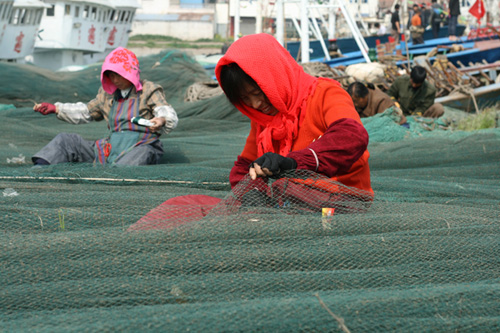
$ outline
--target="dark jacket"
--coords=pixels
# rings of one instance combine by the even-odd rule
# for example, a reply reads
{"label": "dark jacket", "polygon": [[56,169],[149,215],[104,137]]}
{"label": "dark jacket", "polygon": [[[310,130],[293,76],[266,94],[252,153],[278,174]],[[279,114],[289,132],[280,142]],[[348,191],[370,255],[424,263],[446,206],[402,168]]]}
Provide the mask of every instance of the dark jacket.
{"label": "dark jacket", "polygon": [[405,115],[422,115],[427,109],[433,105],[437,89],[426,80],[418,89],[413,89],[410,83],[410,75],[404,75],[397,78],[393,83],[387,92],[387,94],[399,102],[402,110]]}
{"label": "dark jacket", "polygon": [[450,0],[449,3],[449,12],[450,16],[456,16],[460,15],[460,4],[459,0]]}
{"label": "dark jacket", "polygon": [[400,22],[399,14],[398,11],[395,10],[392,14],[391,21],[392,28],[393,30],[397,30],[396,22]]}
{"label": "dark jacket", "polygon": [[431,14],[431,22],[438,23],[444,21],[443,7],[439,4],[437,3],[433,3],[431,9],[432,7]]}

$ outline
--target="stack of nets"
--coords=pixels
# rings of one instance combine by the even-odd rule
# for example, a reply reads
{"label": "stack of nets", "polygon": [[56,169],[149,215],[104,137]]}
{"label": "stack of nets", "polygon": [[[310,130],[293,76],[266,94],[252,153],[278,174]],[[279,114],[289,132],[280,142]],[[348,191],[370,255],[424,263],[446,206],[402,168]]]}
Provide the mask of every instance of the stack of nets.
{"label": "stack of nets", "polygon": [[33,168],[29,158],[59,132],[76,132],[91,140],[103,137],[107,131],[104,122],[75,126],[33,112],[31,101],[85,101],[93,98],[100,83],[94,69],[57,75],[26,66],[0,64],[4,80],[0,113],[0,313],[0,331],[304,331],[498,331],[500,327],[500,130],[494,129],[471,132],[420,129],[414,118],[408,130],[384,115],[363,120],[370,135],[370,165],[374,195],[354,190],[311,172],[299,171],[265,182],[246,179],[232,191],[227,178],[236,156],[241,152],[250,128],[248,121],[221,96],[193,102],[184,102],[185,93],[193,83],[206,81],[208,77],[202,68],[187,57],[164,53],[140,59],[143,77],[162,84],[170,102],[179,114],[179,127],[162,140],[166,151],[160,165],[137,167],[105,167],[88,164],[70,164]]}

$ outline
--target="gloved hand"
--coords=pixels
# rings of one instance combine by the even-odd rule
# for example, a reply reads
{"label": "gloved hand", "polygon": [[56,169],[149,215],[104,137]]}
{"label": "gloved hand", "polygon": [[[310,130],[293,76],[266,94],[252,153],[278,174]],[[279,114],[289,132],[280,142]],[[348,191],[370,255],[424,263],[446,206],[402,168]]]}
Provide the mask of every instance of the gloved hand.
{"label": "gloved hand", "polygon": [[294,159],[282,156],[278,154],[269,152],[263,155],[257,159],[251,164],[250,169],[250,175],[253,180],[260,176],[272,176],[277,177],[281,172],[296,169],[297,167],[297,163]]}
{"label": "gloved hand", "polygon": [[33,108],[34,111],[39,112],[44,115],[47,115],[52,113],[56,113],[56,105],[44,102],[40,104],[36,104]]}

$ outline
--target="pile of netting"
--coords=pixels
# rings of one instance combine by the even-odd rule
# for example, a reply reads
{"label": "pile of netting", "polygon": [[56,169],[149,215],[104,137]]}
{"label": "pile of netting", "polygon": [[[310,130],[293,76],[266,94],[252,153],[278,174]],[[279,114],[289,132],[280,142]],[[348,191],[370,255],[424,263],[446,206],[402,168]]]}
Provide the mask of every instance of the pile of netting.
{"label": "pile of netting", "polygon": [[74,164],[33,167],[29,158],[59,132],[78,133],[89,139],[100,139],[108,132],[103,122],[74,126],[32,111],[33,102],[86,101],[94,97],[99,85],[98,66],[74,73],[49,73],[28,65],[0,64],[2,75],[0,117],[0,331],[281,331],[500,331],[500,132],[499,128],[468,132],[449,129],[444,119],[434,123],[410,117],[410,128],[399,126],[387,113],[363,120],[370,135],[370,165],[374,195],[351,189],[311,172],[295,171],[277,179],[255,180],[246,179],[232,191],[227,177],[237,155],[242,151],[250,125],[221,95],[193,102],[183,102],[190,85],[210,79],[203,68],[184,55],[173,51],[140,58],[143,78],[163,84],[167,99],[179,114],[179,127],[162,140],[166,152],[159,165],[138,167],[95,166],[91,164]]}

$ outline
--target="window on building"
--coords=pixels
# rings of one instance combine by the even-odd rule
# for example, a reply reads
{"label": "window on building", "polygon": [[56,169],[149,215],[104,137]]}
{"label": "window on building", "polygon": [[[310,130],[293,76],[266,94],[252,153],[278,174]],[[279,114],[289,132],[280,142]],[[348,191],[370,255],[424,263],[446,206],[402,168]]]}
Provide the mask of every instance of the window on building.
{"label": "window on building", "polygon": [[13,13],[10,20],[10,24],[14,25],[18,24],[19,18],[20,12],[19,14],[19,9],[14,9]]}
{"label": "window on building", "polygon": [[85,19],[87,19],[89,16],[89,6],[84,6],[83,12],[82,15],[83,13],[82,17]]}
{"label": "window on building", "polygon": [[92,7],[91,14],[91,20],[95,21],[97,17],[97,9],[96,7]]}
{"label": "window on building", "polygon": [[42,15],[43,17],[43,9],[37,9],[36,12],[35,24],[38,25],[41,23]]}
{"label": "window on building", "polygon": [[75,18],[78,18],[80,14],[80,8],[79,6],[75,6],[75,10],[74,15]]}
{"label": "window on building", "polygon": [[46,12],[46,16],[54,16],[55,14],[55,5],[51,5],[51,7],[47,8]]}
{"label": "window on building", "polygon": [[29,25],[30,23],[30,17],[31,11],[27,9],[23,9],[21,12],[20,20],[20,24],[23,25]]}
{"label": "window on building", "polygon": [[11,3],[7,4],[5,4],[4,9],[4,11],[2,15],[2,19],[7,20],[7,18],[11,15],[13,8],[13,4]]}
{"label": "window on building", "polygon": [[107,13],[107,22],[112,22],[113,20],[114,14],[115,16],[115,11],[113,10],[108,10]]}
{"label": "window on building", "polygon": [[70,15],[71,13],[71,5],[65,5],[65,15]]}

